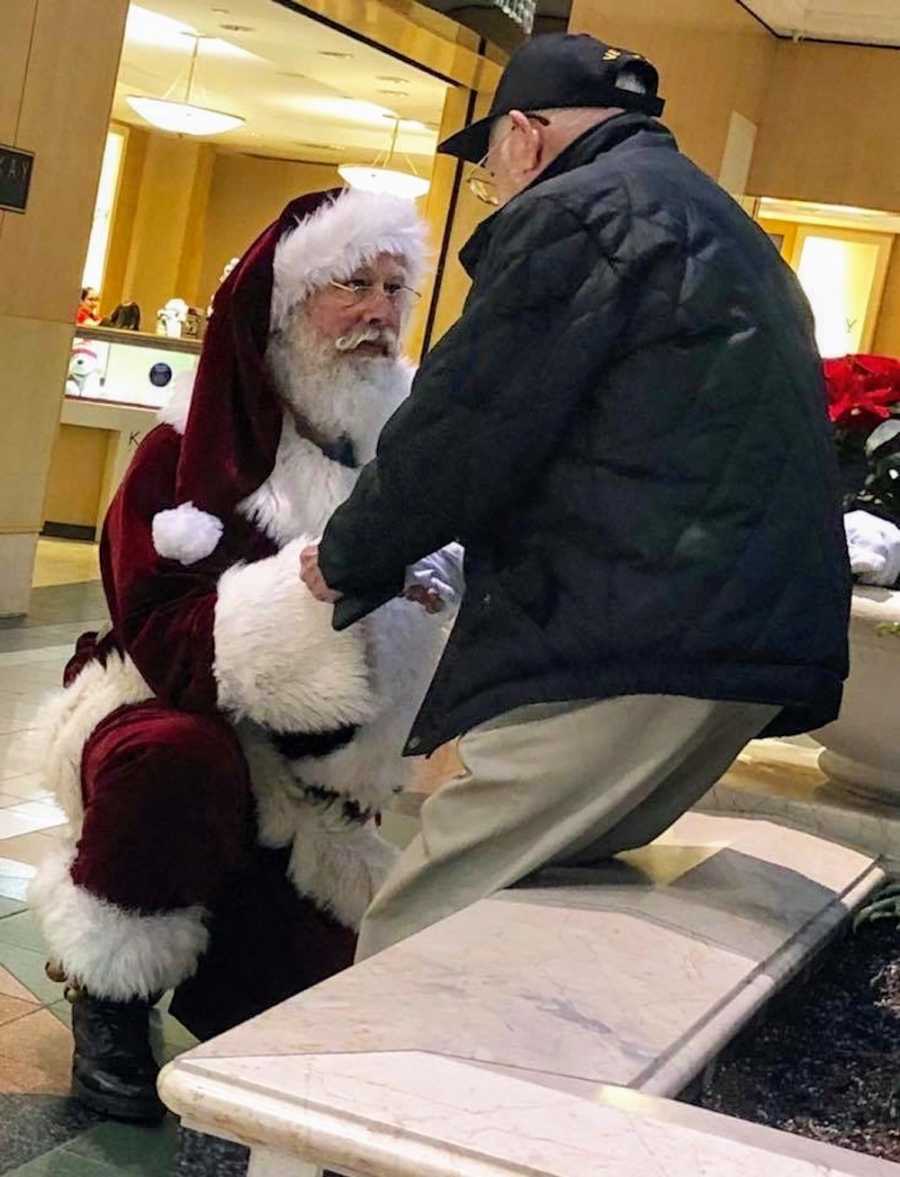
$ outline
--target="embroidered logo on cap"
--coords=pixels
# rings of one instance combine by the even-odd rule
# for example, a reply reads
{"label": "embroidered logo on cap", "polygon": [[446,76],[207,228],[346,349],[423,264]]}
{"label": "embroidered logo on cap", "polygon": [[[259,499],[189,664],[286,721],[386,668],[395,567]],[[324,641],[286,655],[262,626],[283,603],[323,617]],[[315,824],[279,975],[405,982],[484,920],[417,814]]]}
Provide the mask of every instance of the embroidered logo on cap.
{"label": "embroidered logo on cap", "polygon": [[605,52],[602,60],[607,61],[613,61],[622,56],[622,51],[614,48],[608,48]]}

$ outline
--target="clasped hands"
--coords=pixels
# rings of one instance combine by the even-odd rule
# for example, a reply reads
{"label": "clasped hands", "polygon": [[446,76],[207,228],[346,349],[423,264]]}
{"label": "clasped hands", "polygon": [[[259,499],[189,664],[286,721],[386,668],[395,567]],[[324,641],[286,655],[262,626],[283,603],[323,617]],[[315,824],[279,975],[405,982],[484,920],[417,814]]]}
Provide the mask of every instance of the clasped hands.
{"label": "clasped hands", "polygon": [[[440,613],[445,607],[445,601],[440,589],[444,587],[431,574],[411,568],[408,572],[407,579],[401,596],[406,599],[418,603],[430,614]],[[319,565],[319,545],[310,544],[300,552],[300,578],[314,598],[320,602],[333,604],[341,599],[342,594],[329,587]]]}

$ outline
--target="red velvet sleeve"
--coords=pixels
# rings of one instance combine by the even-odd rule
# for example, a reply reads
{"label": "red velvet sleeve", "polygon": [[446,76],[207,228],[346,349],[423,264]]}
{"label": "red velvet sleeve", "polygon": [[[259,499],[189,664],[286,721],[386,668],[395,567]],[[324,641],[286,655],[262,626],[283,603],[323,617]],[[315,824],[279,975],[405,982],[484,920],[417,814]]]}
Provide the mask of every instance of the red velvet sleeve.
{"label": "red velvet sleeve", "polygon": [[154,429],[141,444],[107,514],[101,542],[101,568],[111,618],[119,640],[152,690],[163,700],[185,710],[215,711],[218,691],[213,673],[214,653],[213,630],[217,582],[228,563],[224,540],[209,558],[187,567],[158,555],[153,547],[152,526],[154,515],[175,505],[173,498],[181,438],[167,425]]}

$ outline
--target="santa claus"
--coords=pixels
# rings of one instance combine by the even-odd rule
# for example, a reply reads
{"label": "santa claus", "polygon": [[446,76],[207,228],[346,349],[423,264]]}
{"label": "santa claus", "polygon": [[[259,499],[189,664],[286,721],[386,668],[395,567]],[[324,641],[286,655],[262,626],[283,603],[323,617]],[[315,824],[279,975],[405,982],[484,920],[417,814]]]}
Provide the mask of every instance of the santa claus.
{"label": "santa claus", "polygon": [[331,607],[314,600],[298,577],[298,555],[349,493],[387,418],[408,393],[411,374],[397,347],[423,272],[424,228],[410,202],[352,191],[300,197],[253,244],[219,290],[191,397],[176,397],[140,447],[109,511],[100,547],[111,627],[80,639],[49,726],[46,769],[71,822],[72,837],[39,871],[30,896],[58,976],[67,980],[73,1000],[73,1092],[98,1111],[135,1120],[162,1115],[148,1035],[148,1010],[163,991],[175,989],[171,1011],[202,1038],[222,1030],[352,963],[356,928],[395,856],[377,831],[377,814],[405,779],[401,751],[409,725],[436,665],[446,626],[429,614],[453,595],[454,553],[441,553],[410,573],[409,591],[352,629],[334,632]]}

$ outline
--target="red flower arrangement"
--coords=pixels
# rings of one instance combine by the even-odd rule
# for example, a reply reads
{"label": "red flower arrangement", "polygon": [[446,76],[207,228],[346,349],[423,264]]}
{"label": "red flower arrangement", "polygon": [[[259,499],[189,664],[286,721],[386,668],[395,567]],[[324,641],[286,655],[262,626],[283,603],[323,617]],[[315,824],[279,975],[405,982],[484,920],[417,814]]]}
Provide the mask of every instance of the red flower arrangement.
{"label": "red flower arrangement", "polygon": [[863,355],[856,355],[823,361],[828,393],[828,410],[830,419],[836,430],[867,434],[884,421],[900,412],[900,361],[886,357]]}
{"label": "red flower arrangement", "polygon": [[866,447],[867,440],[872,431],[887,420],[900,417],[900,361],[887,357],[864,355],[852,355],[838,359],[826,360],[823,364],[828,396],[828,407],[839,464],[841,483],[845,509],[851,509],[864,489],[872,473]]}

